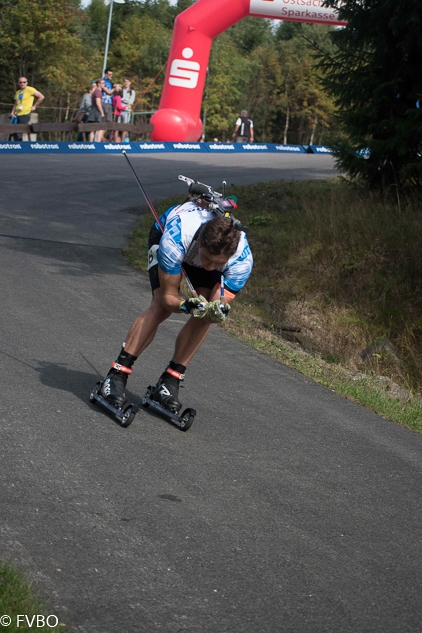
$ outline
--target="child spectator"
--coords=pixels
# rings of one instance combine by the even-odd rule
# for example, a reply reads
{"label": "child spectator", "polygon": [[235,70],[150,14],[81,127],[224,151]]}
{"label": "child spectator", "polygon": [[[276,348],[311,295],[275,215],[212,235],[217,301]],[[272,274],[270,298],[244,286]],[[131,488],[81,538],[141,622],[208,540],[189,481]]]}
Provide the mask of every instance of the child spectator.
{"label": "child spectator", "polygon": [[[122,114],[127,106],[123,104],[122,98],[123,94],[121,84],[116,83],[114,87],[114,95],[112,100],[113,114],[113,121],[118,123],[122,122]],[[121,138],[119,132],[117,131],[113,131],[112,140],[116,142],[121,142]]]}

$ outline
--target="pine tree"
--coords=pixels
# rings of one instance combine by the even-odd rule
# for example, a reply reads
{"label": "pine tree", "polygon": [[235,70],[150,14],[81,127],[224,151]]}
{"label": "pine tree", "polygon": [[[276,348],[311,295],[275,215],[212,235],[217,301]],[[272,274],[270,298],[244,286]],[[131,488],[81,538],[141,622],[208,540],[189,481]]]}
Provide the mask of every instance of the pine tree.
{"label": "pine tree", "polygon": [[325,78],[324,83],[339,110],[339,118],[348,140],[339,140],[332,145],[338,166],[352,177],[363,179],[373,186],[386,190],[390,188],[422,187],[422,158],[420,154],[422,131],[422,0],[326,0],[326,5],[337,8],[341,18],[347,21],[347,27],[333,31],[332,38],[338,49],[334,54],[322,54],[320,62]]}

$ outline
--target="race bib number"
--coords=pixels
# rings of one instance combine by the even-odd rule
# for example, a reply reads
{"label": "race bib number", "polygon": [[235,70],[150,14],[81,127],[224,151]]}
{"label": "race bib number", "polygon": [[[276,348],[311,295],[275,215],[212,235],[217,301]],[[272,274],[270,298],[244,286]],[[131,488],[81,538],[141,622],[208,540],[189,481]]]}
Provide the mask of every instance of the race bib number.
{"label": "race bib number", "polygon": [[150,249],[148,253],[148,268],[146,269],[150,270],[153,266],[158,265],[157,256],[157,252],[159,248],[159,244],[154,244]]}

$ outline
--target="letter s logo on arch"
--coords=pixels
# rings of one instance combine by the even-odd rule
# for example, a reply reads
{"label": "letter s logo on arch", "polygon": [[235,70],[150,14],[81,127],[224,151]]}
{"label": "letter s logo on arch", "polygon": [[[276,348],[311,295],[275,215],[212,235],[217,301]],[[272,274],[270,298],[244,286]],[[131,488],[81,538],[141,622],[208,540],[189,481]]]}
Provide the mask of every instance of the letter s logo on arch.
{"label": "letter s logo on arch", "polygon": [[183,59],[173,59],[171,66],[169,80],[170,85],[179,87],[193,89],[197,87],[200,68],[200,63],[193,61],[187,61],[195,54],[191,48],[185,48],[182,52]]}

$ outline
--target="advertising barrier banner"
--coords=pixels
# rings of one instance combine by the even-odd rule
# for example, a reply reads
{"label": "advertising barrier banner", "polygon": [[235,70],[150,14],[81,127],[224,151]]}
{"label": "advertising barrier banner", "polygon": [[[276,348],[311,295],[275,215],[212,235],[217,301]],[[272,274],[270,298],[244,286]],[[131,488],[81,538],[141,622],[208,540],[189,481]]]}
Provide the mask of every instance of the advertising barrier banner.
{"label": "advertising barrier banner", "polygon": [[207,152],[208,150],[205,143],[201,143],[199,142],[195,143],[187,142],[179,142],[175,143],[171,142],[172,143],[165,143],[168,147],[169,151],[182,152]]}
{"label": "advertising barrier banner", "polygon": [[324,146],[319,146],[311,145],[313,146],[309,146],[312,152],[312,153],[321,154],[331,154],[331,150],[328,147]]}
{"label": "advertising barrier banner", "polygon": [[119,143],[106,142],[102,143],[90,142],[70,142],[18,141],[0,141],[0,154],[27,153],[55,153],[112,154],[119,155],[123,149],[129,154],[158,153],[217,153],[221,154],[238,153],[251,154],[255,155],[265,153],[301,153],[330,154],[329,148],[322,146],[311,146],[307,148],[300,145],[290,145],[267,143],[227,143],[211,142],[207,143],[141,142]]}

